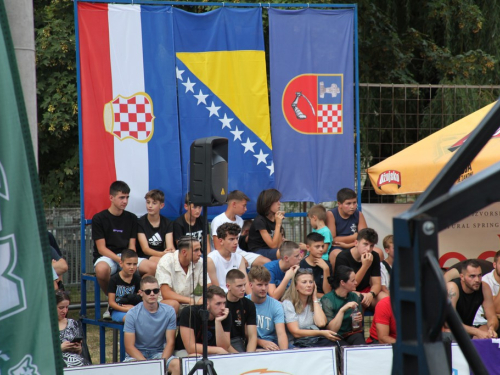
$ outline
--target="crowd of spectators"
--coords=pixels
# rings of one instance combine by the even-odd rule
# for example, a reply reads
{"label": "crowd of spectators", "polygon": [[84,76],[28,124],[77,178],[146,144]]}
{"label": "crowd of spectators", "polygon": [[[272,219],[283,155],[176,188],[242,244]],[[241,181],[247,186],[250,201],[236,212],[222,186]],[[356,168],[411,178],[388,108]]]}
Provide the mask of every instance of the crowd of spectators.
{"label": "crowd of spectators", "polygon": [[[109,308],[104,317],[119,322],[124,322],[126,361],[165,358],[170,372],[177,374],[180,370],[178,357],[202,353],[202,313],[208,316],[208,354],[282,350],[294,348],[394,343],[397,337],[396,324],[390,303],[390,281],[394,259],[394,247],[392,234],[382,240],[384,250],[374,247],[378,242],[378,234],[368,226],[362,213],[357,210],[356,193],[350,189],[340,189],[337,198],[338,206],[328,211],[321,205],[314,205],[307,214],[313,231],[306,236],[304,244],[286,240],[280,201],[281,195],[275,188],[262,191],[257,200],[257,218],[245,223],[241,217],[245,212],[249,199],[241,190],[228,193],[227,210],[212,220],[211,232],[205,233],[200,217],[202,209],[190,202],[188,193],[185,203],[186,212],[173,222],[162,216],[160,212],[164,205],[164,194],[156,189],[145,195],[147,214],[138,219],[126,210],[130,189],[126,183],[117,180],[110,187],[110,207],[94,216],[92,224],[96,276],[102,289],[108,296]],[[500,266],[496,269],[500,250],[495,257],[492,271],[482,279],[481,265],[471,259],[457,267],[457,274],[448,275],[448,294],[453,307],[457,310],[468,333],[475,338],[491,338],[497,336],[500,301],[496,299],[500,286]],[[81,345],[71,343],[72,337],[61,335],[65,358],[79,356]],[[203,261],[207,261],[208,277],[207,307],[202,305]],[[372,311],[374,315],[368,338],[364,337],[363,316],[366,311]],[[202,256],[202,240],[206,235],[208,243],[206,260]],[[60,330],[67,331],[66,324],[60,319]],[[69,359],[65,362],[70,366],[77,362]]]}

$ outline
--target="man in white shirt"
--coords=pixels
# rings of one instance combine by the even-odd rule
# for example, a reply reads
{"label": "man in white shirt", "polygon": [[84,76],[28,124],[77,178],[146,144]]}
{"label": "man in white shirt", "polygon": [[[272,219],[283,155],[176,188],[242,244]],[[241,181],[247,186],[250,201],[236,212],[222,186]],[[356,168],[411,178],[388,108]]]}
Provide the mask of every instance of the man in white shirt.
{"label": "man in white shirt", "polygon": [[[243,219],[240,217],[247,211],[247,202],[251,200],[241,191],[235,190],[228,194],[227,201],[227,208],[225,212],[215,217],[211,223],[211,231],[215,248],[219,250],[220,246],[217,236],[217,230],[220,225],[227,222],[237,224],[242,228],[244,223]],[[238,247],[236,252],[244,257],[247,268],[253,265],[262,265],[270,261],[269,259],[254,252],[246,252]]]}
{"label": "man in white shirt", "polygon": [[[493,264],[493,270],[482,277],[482,282],[487,284],[490,286],[493,297],[494,305],[496,314],[500,314],[500,299],[499,295],[500,285],[500,250],[495,253]],[[474,326],[479,326],[479,329],[487,331],[488,329],[487,321],[484,315],[484,310],[482,304],[477,311],[473,323]],[[500,329],[496,331],[499,333]]]}
{"label": "man in white shirt", "polygon": [[[237,224],[229,223],[225,223],[217,228],[217,236],[220,246],[217,250],[212,251],[208,256],[207,261],[207,271],[213,285],[220,286],[227,294],[226,277],[227,272],[233,269],[239,269],[245,276],[245,281],[247,281],[247,276],[245,262],[242,256],[236,253],[238,245],[238,237],[241,229]],[[246,286],[247,293],[250,293],[250,287]]]}
{"label": "man in white shirt", "polygon": [[392,269],[394,261],[394,252],[393,235],[387,235],[383,240],[383,245],[384,249],[387,254],[387,258],[380,262],[381,274],[381,281],[382,291],[389,295],[390,293],[390,276]]}
{"label": "man in white shirt", "polygon": [[[173,307],[178,315],[180,309],[187,305],[202,304],[203,259],[201,257],[201,247],[200,242],[196,238],[189,236],[182,236],[177,243],[178,250],[173,253],[166,253],[159,261],[156,272],[156,277],[159,283],[161,292],[158,298],[158,300]],[[210,285],[210,278],[208,282]]]}

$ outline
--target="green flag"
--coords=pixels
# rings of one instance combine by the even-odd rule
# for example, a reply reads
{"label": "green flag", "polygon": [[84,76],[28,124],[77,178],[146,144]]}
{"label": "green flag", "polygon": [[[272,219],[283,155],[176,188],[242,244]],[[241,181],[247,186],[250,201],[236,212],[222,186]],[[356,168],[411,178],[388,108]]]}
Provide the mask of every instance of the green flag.
{"label": "green flag", "polygon": [[39,184],[27,117],[13,47],[3,0],[0,0],[0,375],[41,375],[63,374],[52,275],[52,269]]}

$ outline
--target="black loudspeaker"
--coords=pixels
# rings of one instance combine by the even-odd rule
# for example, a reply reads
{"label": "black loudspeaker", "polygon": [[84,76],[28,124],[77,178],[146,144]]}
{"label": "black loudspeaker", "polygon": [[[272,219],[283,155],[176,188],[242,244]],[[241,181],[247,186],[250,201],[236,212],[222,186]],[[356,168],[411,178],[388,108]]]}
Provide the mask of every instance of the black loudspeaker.
{"label": "black loudspeaker", "polygon": [[191,145],[190,154],[190,197],[191,203],[202,206],[215,206],[225,204],[227,200],[228,172],[228,139],[219,137],[208,137],[195,140]]}

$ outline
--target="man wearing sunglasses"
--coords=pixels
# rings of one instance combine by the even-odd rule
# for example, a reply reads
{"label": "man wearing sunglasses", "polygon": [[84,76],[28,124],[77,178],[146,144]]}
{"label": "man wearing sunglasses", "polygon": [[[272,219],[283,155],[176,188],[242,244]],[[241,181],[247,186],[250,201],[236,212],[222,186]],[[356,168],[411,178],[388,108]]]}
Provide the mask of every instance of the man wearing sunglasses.
{"label": "man wearing sunglasses", "polygon": [[159,303],[157,300],[160,289],[157,280],[152,276],[146,276],[141,280],[139,293],[144,300],[127,312],[124,328],[124,338],[126,355],[125,362],[139,360],[159,359],[165,358],[167,370],[174,375],[180,374],[180,361],[172,355],[174,350],[176,326],[176,315],[173,307],[166,304]]}

